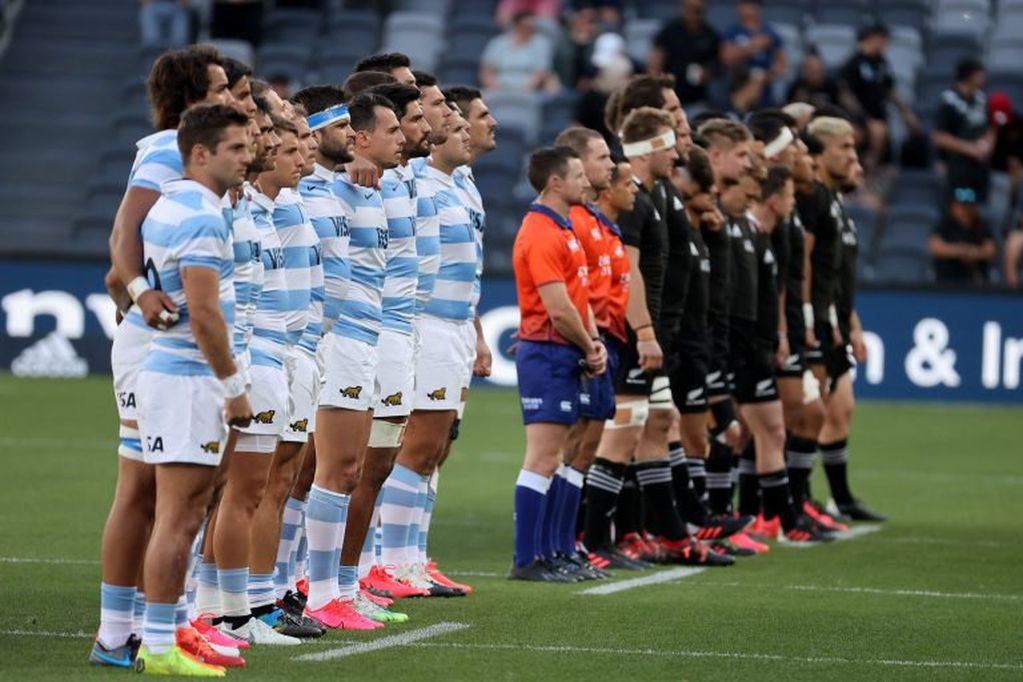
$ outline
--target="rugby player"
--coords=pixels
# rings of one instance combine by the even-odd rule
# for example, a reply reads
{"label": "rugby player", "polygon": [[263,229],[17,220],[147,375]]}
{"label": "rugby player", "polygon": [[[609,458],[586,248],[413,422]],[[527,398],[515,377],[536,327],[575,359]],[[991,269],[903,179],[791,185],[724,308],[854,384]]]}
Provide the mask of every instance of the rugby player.
{"label": "rugby player", "polygon": [[411,68],[411,60],[407,55],[397,52],[391,53],[380,53],[363,58],[358,61],[353,69],[353,73],[372,72],[383,72],[392,76],[402,85],[417,86],[416,78]]}
{"label": "rugby player", "polygon": [[515,550],[510,579],[549,582],[575,582],[581,576],[569,573],[552,562],[542,539],[545,515],[555,511],[545,502],[570,428],[578,420],[580,381],[583,370],[596,376],[605,372],[607,357],[589,302],[587,257],[575,236],[569,214],[571,208],[583,203],[588,182],[579,155],[567,147],[542,148],[531,155],[527,172],[531,185],[540,197],[529,209],[515,240],[513,259],[521,318],[516,364],[523,419],[526,426],[526,454],[515,488]]}

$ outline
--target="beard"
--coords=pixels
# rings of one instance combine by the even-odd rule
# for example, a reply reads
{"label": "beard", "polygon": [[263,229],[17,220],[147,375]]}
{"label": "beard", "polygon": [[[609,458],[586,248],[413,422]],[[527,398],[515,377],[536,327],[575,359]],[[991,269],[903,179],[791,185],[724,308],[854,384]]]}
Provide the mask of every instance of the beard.
{"label": "beard", "polygon": [[335,147],[321,145],[319,149],[320,153],[332,162],[337,165],[348,163],[354,160],[354,156],[349,150],[347,145]]}
{"label": "beard", "polygon": [[420,158],[429,156],[431,144],[435,144],[430,138],[430,136],[426,136],[416,147],[407,150],[407,158],[411,159],[414,158]]}

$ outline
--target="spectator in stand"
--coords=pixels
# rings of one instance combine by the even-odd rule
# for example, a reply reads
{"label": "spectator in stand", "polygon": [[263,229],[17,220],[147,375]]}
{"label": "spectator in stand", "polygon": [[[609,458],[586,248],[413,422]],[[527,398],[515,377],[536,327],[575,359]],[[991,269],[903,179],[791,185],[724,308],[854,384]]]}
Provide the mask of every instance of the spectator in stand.
{"label": "spectator in stand", "polygon": [[810,46],[805,53],[797,78],[789,88],[786,99],[790,102],[804,102],[817,107],[837,105],[839,101],[839,89],[837,81],[829,74],[827,67],[821,58],[816,46]]}
{"label": "spectator in stand", "polygon": [[684,106],[707,101],[707,86],[720,67],[720,35],[705,19],[705,0],[682,0],[680,16],[667,22],[654,38],[652,51],[648,61],[648,69],[652,74],[669,73],[675,77],[677,95]]}
{"label": "spectator in stand", "polygon": [[996,246],[992,235],[979,213],[977,206],[978,196],[972,187],[957,187],[952,193],[946,215],[936,228],[929,242],[929,248],[934,261],[935,278],[939,283],[965,285],[983,285],[989,281],[989,269],[996,256]]}
{"label": "spectator in stand", "polygon": [[744,120],[747,115],[757,108],[763,98],[764,90],[764,81],[746,65],[741,65],[732,70],[730,79],[729,112],[732,118],[738,121]]}
{"label": "spectator in stand", "polygon": [[749,68],[752,78],[763,80],[763,94],[760,104],[764,106],[772,106],[776,98],[774,92],[775,84],[780,83],[786,72],[787,60],[782,39],[772,27],[763,21],[761,16],[762,0],[740,0],[737,5],[738,23],[725,32],[722,59],[725,65],[733,69],[744,65]]}
{"label": "spectator in stand", "polygon": [[515,23],[515,18],[521,14],[529,14],[553,22],[557,22],[561,9],[561,0],[500,0],[496,12],[496,19],[503,28]]}
{"label": "spectator in stand", "polygon": [[267,77],[267,81],[273,91],[283,100],[289,100],[292,93],[292,85],[290,77],[284,73],[274,73]]}
{"label": "spectator in stand", "polygon": [[190,42],[191,24],[190,0],[142,0],[139,14],[142,45],[171,48],[182,48]]}
{"label": "spectator in stand", "polygon": [[601,133],[610,145],[617,140],[617,135],[608,129],[605,120],[605,108],[610,94],[624,87],[636,70],[636,66],[627,53],[624,39],[616,33],[604,33],[596,39],[590,66],[595,74],[589,83],[590,88],[581,92],[577,105],[576,119],[582,126],[595,130]]}
{"label": "spectator in stand", "polygon": [[596,8],[591,6],[577,8],[572,12],[564,29],[554,57],[554,68],[563,86],[572,89],[587,89],[588,85],[587,81],[593,74],[591,63],[595,41],[599,33],[598,17]]}
{"label": "spectator in stand", "polygon": [[885,54],[890,38],[888,28],[880,23],[861,28],[857,37],[857,50],[842,67],[839,77],[842,89],[840,102],[854,117],[862,120],[865,126],[868,151],[863,160],[868,174],[877,168],[888,156],[888,103],[893,104],[898,110],[909,130],[914,133],[919,131],[919,122],[909,106],[904,103],[897,93],[893,75]]}
{"label": "spectator in stand", "polygon": [[557,76],[552,72],[553,58],[552,46],[546,37],[537,32],[535,15],[525,12],[515,15],[509,30],[491,39],[483,53],[480,69],[480,81],[484,88],[489,90],[538,91],[555,92],[561,88]]}
{"label": "spectator in stand", "polygon": [[999,175],[1003,176],[1003,181],[991,183],[1004,187],[1008,193],[1008,197],[1001,197],[999,203],[992,197],[992,208],[1000,218],[1004,217],[996,212],[1017,209],[1020,202],[1019,191],[1023,183],[1023,120],[1013,111],[1011,99],[1003,91],[990,94],[988,107],[990,124],[995,128],[995,141],[990,164],[994,180]]}
{"label": "spectator in stand", "polygon": [[989,178],[989,164],[994,144],[994,132],[988,122],[987,100],[983,90],[986,75],[982,63],[974,58],[965,58],[957,64],[954,86],[943,93],[931,140],[940,152],[947,176],[948,186],[957,188],[966,187],[973,189],[979,202],[987,202]]}
{"label": "spectator in stand", "polygon": [[216,39],[227,39],[247,41],[254,46],[258,47],[261,41],[264,6],[263,0],[213,0],[212,5],[211,18],[210,37]]}
{"label": "spectator in stand", "polygon": [[1019,223],[1006,237],[1003,270],[1003,278],[1006,286],[1019,289],[1021,280],[1020,275],[1020,270],[1023,263],[1023,223]]}

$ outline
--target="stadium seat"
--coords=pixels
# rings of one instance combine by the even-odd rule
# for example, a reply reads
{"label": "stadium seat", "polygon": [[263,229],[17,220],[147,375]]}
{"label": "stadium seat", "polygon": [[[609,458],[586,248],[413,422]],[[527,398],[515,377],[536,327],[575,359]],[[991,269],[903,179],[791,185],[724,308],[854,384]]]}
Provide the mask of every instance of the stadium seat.
{"label": "stadium seat", "polygon": [[898,205],[907,206],[942,206],[944,195],[944,184],[941,178],[931,170],[901,170],[892,187],[888,200],[892,206]]}
{"label": "stadium seat", "polygon": [[853,27],[846,25],[838,25],[818,24],[806,30],[806,43],[816,45],[822,59],[829,69],[839,68],[847,59],[855,48],[856,42],[856,32]]}
{"label": "stadium seat", "polygon": [[445,16],[449,11],[451,4],[450,0],[393,0],[389,4],[391,11],[406,11],[430,13],[439,16]]}
{"label": "stadium seat", "polygon": [[895,249],[916,249],[922,251],[926,249],[927,241],[936,225],[940,220],[940,213],[934,206],[916,205],[912,206],[895,205],[888,207],[883,233],[878,247],[886,252]]}
{"label": "stadium seat", "polygon": [[445,43],[443,36],[443,17],[430,14],[414,12],[393,12],[386,20],[384,30],[382,51],[401,51],[408,55],[419,68],[433,70]]}
{"label": "stadium seat", "polygon": [[925,0],[883,0],[877,3],[876,14],[878,20],[891,28],[900,27],[911,28],[921,35],[927,32],[930,10],[930,4]]}
{"label": "stadium seat", "polygon": [[897,26],[889,26],[890,34],[890,45],[897,45],[915,48],[921,57],[922,62],[923,46],[923,39],[919,30],[909,26]]}
{"label": "stadium seat", "polygon": [[930,258],[926,253],[916,250],[894,249],[879,252],[875,260],[873,268],[875,281],[893,284],[922,284],[930,280]]}
{"label": "stadium seat", "polygon": [[967,33],[937,33],[933,36],[926,60],[929,69],[944,70],[952,78],[957,62],[966,57],[981,57],[980,42],[972,35]]}
{"label": "stadium seat", "polygon": [[803,25],[807,17],[809,9],[808,3],[800,0],[780,0],[763,4],[762,14],[764,21],[773,24],[779,23],[799,26]]}
{"label": "stadium seat", "polygon": [[530,144],[534,141],[539,129],[540,105],[539,96],[532,93],[493,91],[487,93],[486,100],[489,108],[500,125],[517,128],[521,130]]}
{"label": "stadium seat", "polygon": [[863,24],[871,18],[869,4],[864,0],[829,0],[825,2],[818,2],[814,14],[815,22],[822,24],[844,24],[852,26],[858,26]]}
{"label": "stadium seat", "polygon": [[846,209],[848,217],[854,221],[857,232],[859,244],[859,255],[861,260],[871,260],[875,242],[877,237],[878,215],[874,209],[858,204],[847,204]]}
{"label": "stadium seat", "polygon": [[278,9],[269,13],[264,20],[263,36],[272,43],[295,43],[310,44],[321,31],[323,22],[321,13],[315,10],[297,9]]}
{"label": "stadium seat", "polygon": [[453,54],[449,51],[441,57],[437,70],[438,77],[443,86],[457,84],[479,86],[479,56]]}
{"label": "stadium seat", "polygon": [[252,45],[246,41],[242,40],[226,39],[213,39],[207,42],[217,49],[222,55],[236,59],[251,66],[254,62],[254,50]]}
{"label": "stadium seat", "polygon": [[654,38],[660,30],[662,23],[656,19],[635,19],[626,23],[624,30],[624,36],[628,55],[640,63],[645,63],[649,57]]}
{"label": "stadium seat", "polygon": [[972,37],[979,42],[983,39],[991,24],[990,17],[987,13],[981,14],[967,8],[961,8],[957,6],[948,6],[944,8],[939,7],[934,18],[933,31],[935,35],[964,35]]}
{"label": "stadium seat", "polygon": [[290,61],[293,70],[298,70],[303,73],[308,66],[311,54],[311,43],[303,42],[294,43],[281,44],[275,43],[265,44],[257,51],[256,66],[259,73],[266,75],[268,71],[265,65],[269,63],[278,64]]}
{"label": "stadium seat", "polygon": [[451,54],[473,58],[478,62],[490,40],[499,33],[499,28],[492,19],[475,16],[455,18],[448,30],[447,37],[448,48],[442,58]]}
{"label": "stadium seat", "polygon": [[1023,62],[1023,44],[1003,44],[997,45],[993,45],[989,52],[985,63],[986,67],[992,71],[1001,71],[1008,72],[1019,69]]}
{"label": "stadium seat", "polygon": [[321,51],[333,47],[343,48],[362,55],[370,54],[376,51],[379,44],[380,20],[376,13],[371,11],[351,10],[345,10],[331,16],[324,35],[320,39]]}
{"label": "stadium seat", "polygon": [[801,27],[791,24],[772,22],[772,27],[781,38],[787,58],[787,69],[785,77],[786,83],[791,82],[796,76],[804,57],[804,47]]}
{"label": "stadium seat", "polygon": [[735,24],[737,20],[735,4],[728,2],[712,2],[707,4],[706,9],[706,21],[719,32],[723,32]]}
{"label": "stadium seat", "polygon": [[679,3],[675,0],[648,0],[636,3],[637,16],[641,19],[650,19],[655,20],[660,23],[673,19],[679,15]]}
{"label": "stadium seat", "polygon": [[495,20],[495,16],[498,3],[497,0],[452,0],[451,7],[451,17],[466,17],[471,16],[488,19],[493,22]]}

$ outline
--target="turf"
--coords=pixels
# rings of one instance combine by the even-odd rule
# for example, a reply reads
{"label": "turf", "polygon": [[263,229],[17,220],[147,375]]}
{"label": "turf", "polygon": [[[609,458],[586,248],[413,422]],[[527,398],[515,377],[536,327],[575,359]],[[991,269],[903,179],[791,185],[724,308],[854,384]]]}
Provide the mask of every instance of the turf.
{"label": "turf", "polygon": [[[478,389],[472,394],[461,437],[442,475],[430,551],[445,568],[478,588],[471,598],[401,603],[411,622],[376,633],[337,633],[300,649],[253,651],[248,670],[229,673],[234,678],[286,680],[411,678],[447,680],[562,679],[736,680],[1019,679],[1023,674],[1023,651],[1019,646],[1023,608],[1023,553],[1019,521],[1023,514],[1023,470],[1018,441],[1020,410],[1006,408],[865,404],[859,409],[851,451],[854,487],[873,505],[894,517],[881,531],[834,545],[809,549],[775,548],[769,555],[740,561],[737,566],[603,596],[579,595],[579,586],[510,583],[501,577],[510,562],[512,486],[520,461],[523,437],[513,393]],[[98,538],[115,480],[115,415],[108,380],[57,381],[19,380],[1,375],[0,583],[6,611],[0,631],[0,679],[116,679],[118,672],[91,668],[84,662],[98,615]],[[444,621],[469,625],[410,646],[357,654],[326,662],[298,662],[294,656],[412,631]],[[69,563],[41,563],[14,559],[57,560]]]}

